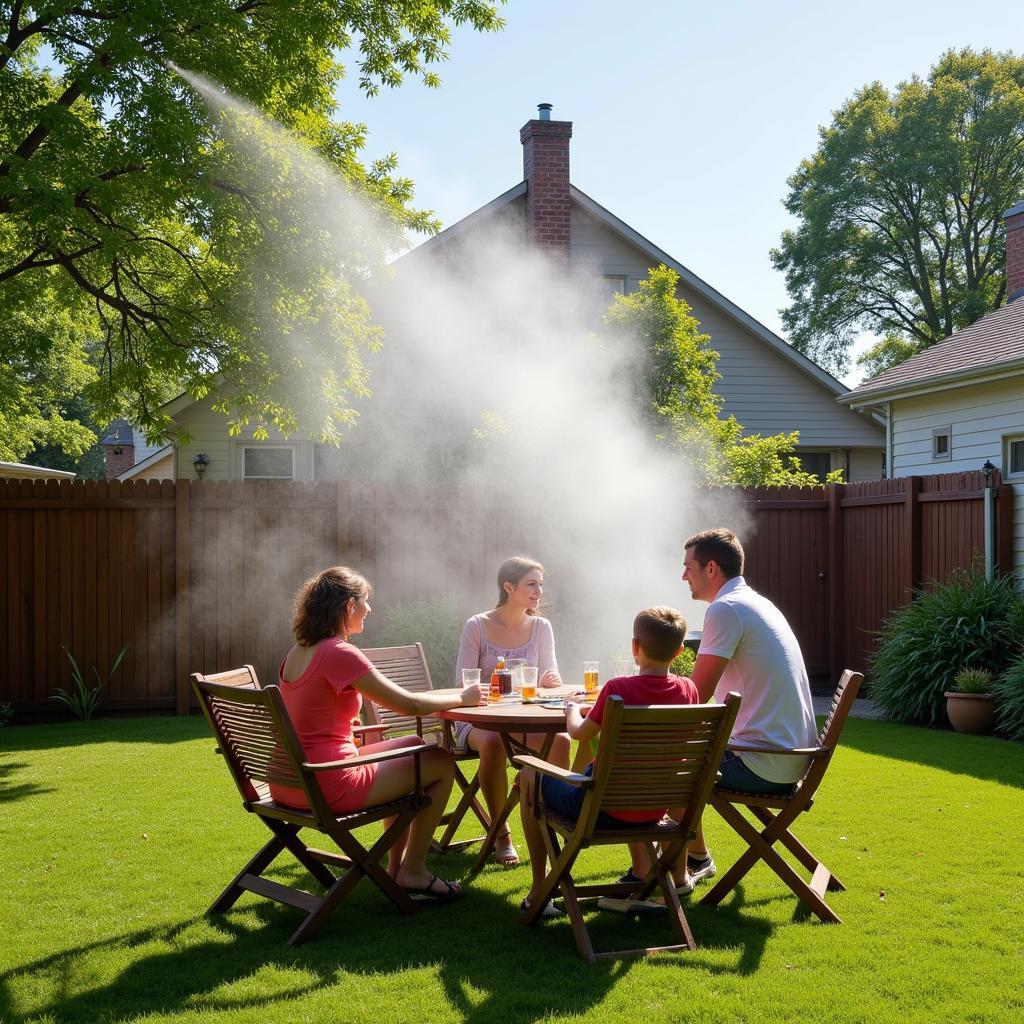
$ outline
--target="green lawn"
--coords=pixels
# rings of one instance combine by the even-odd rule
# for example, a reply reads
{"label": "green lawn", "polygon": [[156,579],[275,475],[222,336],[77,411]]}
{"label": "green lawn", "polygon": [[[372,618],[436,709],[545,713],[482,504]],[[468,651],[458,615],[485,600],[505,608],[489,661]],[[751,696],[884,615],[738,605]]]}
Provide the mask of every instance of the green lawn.
{"label": "green lawn", "polygon": [[[579,961],[565,920],[524,930],[516,907],[527,886],[528,869],[487,868],[460,902],[402,919],[372,886],[362,882],[315,942],[292,952],[282,945],[297,923],[297,912],[247,896],[225,918],[207,919],[204,909],[265,836],[265,829],[245,814],[202,719],[156,718],[0,729],[0,1020],[6,1024],[139,1021],[270,1022],[358,1022],[695,1021],[1019,1022],[1024,1016],[1024,745],[861,720],[848,721],[844,745],[799,833],[849,887],[829,898],[845,923],[826,927],[805,914],[767,868],[755,868],[738,894],[717,909],[688,900],[698,951],[588,966]],[[667,924],[595,912],[592,929],[597,947],[623,943],[642,929],[644,943],[670,940]],[[603,849],[582,860],[579,875],[617,875],[625,866],[624,852]],[[738,854],[738,843],[711,814],[708,834],[720,868]],[[451,877],[465,873],[471,857],[453,854],[434,866]]]}

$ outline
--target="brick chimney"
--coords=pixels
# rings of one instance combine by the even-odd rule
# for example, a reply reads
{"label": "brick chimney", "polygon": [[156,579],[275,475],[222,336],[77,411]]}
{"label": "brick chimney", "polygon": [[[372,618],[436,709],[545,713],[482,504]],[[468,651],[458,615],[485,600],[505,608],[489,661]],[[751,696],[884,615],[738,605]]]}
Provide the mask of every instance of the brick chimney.
{"label": "brick chimney", "polygon": [[1011,302],[1015,300],[1024,299],[1024,201],[1020,201],[1003,213],[1006,249],[1006,267],[1007,301]]}
{"label": "brick chimney", "polygon": [[107,429],[107,433],[100,442],[105,456],[105,471],[107,481],[112,480],[135,465],[135,453],[134,432],[128,421],[121,419],[112,422]]}
{"label": "brick chimney", "polygon": [[568,264],[570,249],[570,209],[569,149],[573,122],[551,120],[551,103],[543,103],[538,105],[538,118],[528,121],[521,129],[520,136],[523,147],[524,176],[526,184],[527,237],[536,247]]}

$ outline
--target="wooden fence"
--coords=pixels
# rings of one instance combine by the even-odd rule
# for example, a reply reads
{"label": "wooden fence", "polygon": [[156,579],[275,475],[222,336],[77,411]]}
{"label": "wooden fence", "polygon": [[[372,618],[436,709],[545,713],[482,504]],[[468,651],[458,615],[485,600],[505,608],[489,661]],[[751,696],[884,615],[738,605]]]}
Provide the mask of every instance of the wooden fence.
{"label": "wooden fence", "polygon": [[[438,565],[454,566],[476,593],[489,593],[493,568],[509,550],[529,546],[520,526],[496,508],[468,508],[439,492],[419,493],[344,483],[75,482],[0,480],[0,698],[24,712],[53,711],[46,698],[69,680],[64,646],[87,668],[105,669],[125,642],[129,652],[108,690],[105,706],[116,710],[189,710],[188,674],[252,662],[263,679],[274,679],[278,660],[290,644],[287,616],[283,614],[300,579],[328,563],[347,562],[365,570],[385,606],[435,591]],[[835,680],[841,667],[861,668],[883,617],[908,599],[911,588],[967,565],[984,549],[983,480],[979,472],[809,489],[745,489],[755,528],[747,541],[749,582],[780,605],[795,628],[811,674]],[[996,480],[998,564],[1011,566],[1012,489]]]}

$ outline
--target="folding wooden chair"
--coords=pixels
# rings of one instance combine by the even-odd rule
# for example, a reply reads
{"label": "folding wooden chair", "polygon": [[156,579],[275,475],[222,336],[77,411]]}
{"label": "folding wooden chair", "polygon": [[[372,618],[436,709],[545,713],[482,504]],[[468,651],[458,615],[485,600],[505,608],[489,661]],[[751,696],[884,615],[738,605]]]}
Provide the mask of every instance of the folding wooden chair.
{"label": "folding wooden chair", "polygon": [[[557,886],[560,890],[580,956],[590,964],[599,959],[697,948],[669,872],[691,839],[715,780],[716,773],[739,707],[739,696],[730,693],[724,705],[626,707],[621,697],[612,697],[606,706],[592,778],[565,770],[530,755],[516,756],[516,764],[587,789],[578,822],[559,816],[545,807],[537,786],[530,806],[540,819],[550,868],[541,890],[526,913],[524,924],[535,924]],[[681,942],[672,945],[595,953],[585,924],[579,898],[621,895],[644,901],[657,885],[661,889],[671,925]],[[594,845],[623,844],[631,842],[646,842],[653,867],[641,882],[576,885],[571,871],[582,849]],[[599,828],[598,813],[618,808],[636,810],[685,809],[678,824],[667,818],[655,824]]]}
{"label": "folding wooden chair", "polygon": [[212,674],[193,673],[191,677],[194,681],[205,682],[250,689],[262,689],[254,668],[250,663],[239,668],[227,670],[223,672]]}
{"label": "folding wooden chair", "polygon": [[[432,849],[443,854],[484,841],[486,834],[452,842],[453,838],[467,813],[471,811],[485,831],[490,827],[489,817],[479,800],[479,783],[475,774],[470,780],[460,767],[462,763],[479,760],[476,751],[455,749],[450,723],[434,718],[422,718],[400,714],[369,701],[364,701],[366,723],[359,731],[372,742],[413,733],[448,749],[455,759],[455,780],[461,795],[457,806],[441,818],[440,825],[444,830],[440,838],[433,842]],[[389,679],[414,692],[430,692],[433,688],[422,643],[397,647],[363,649],[362,653]]]}
{"label": "folding wooden chair", "polygon": [[[710,798],[711,805],[748,844],[748,848],[700,902],[713,905],[719,904],[759,860],[763,860],[823,922],[842,923],[840,918],[824,900],[825,891],[843,891],[846,887],[790,832],[790,826],[801,813],[810,810],[815,795],[837,746],[841,732],[863,679],[862,673],[846,670],[840,680],[816,747],[781,750],[729,744],[728,749],[735,751],[766,752],[809,757],[811,763],[792,796],[758,795],[715,787]],[[772,847],[779,842],[813,875],[809,883]],[[745,806],[763,827],[760,833],[740,811]]]}
{"label": "folding wooden chair", "polygon": [[[208,914],[226,913],[246,890],[304,911],[306,918],[287,941],[293,947],[315,937],[340,902],[364,876],[372,880],[403,914],[415,912],[416,904],[380,865],[381,859],[430,799],[422,790],[418,759],[424,748],[412,748],[320,764],[307,762],[277,687],[253,689],[194,680],[194,689],[248,812],[257,816],[274,835],[244,866],[208,910]],[[338,815],[327,806],[316,773],[342,766],[350,767],[410,756],[416,759],[414,791],[401,799],[356,812]],[[263,873],[286,848],[327,891],[321,896],[265,878]],[[306,811],[282,805],[269,797],[269,782],[301,789],[312,808]],[[354,829],[392,816],[395,820],[368,850],[354,836]],[[308,847],[298,835],[303,828],[312,828],[332,838],[342,854]],[[325,864],[344,869],[336,876]]]}

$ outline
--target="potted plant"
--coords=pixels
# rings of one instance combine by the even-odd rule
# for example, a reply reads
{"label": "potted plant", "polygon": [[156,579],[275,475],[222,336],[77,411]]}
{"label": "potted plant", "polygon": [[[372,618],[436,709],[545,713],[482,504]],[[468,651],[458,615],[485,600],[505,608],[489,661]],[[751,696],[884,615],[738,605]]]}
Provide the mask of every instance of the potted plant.
{"label": "potted plant", "polygon": [[995,714],[995,697],[992,673],[985,669],[968,667],[960,670],[953,678],[953,689],[945,692],[947,715],[954,729],[959,732],[973,734],[986,734],[993,729]]}

